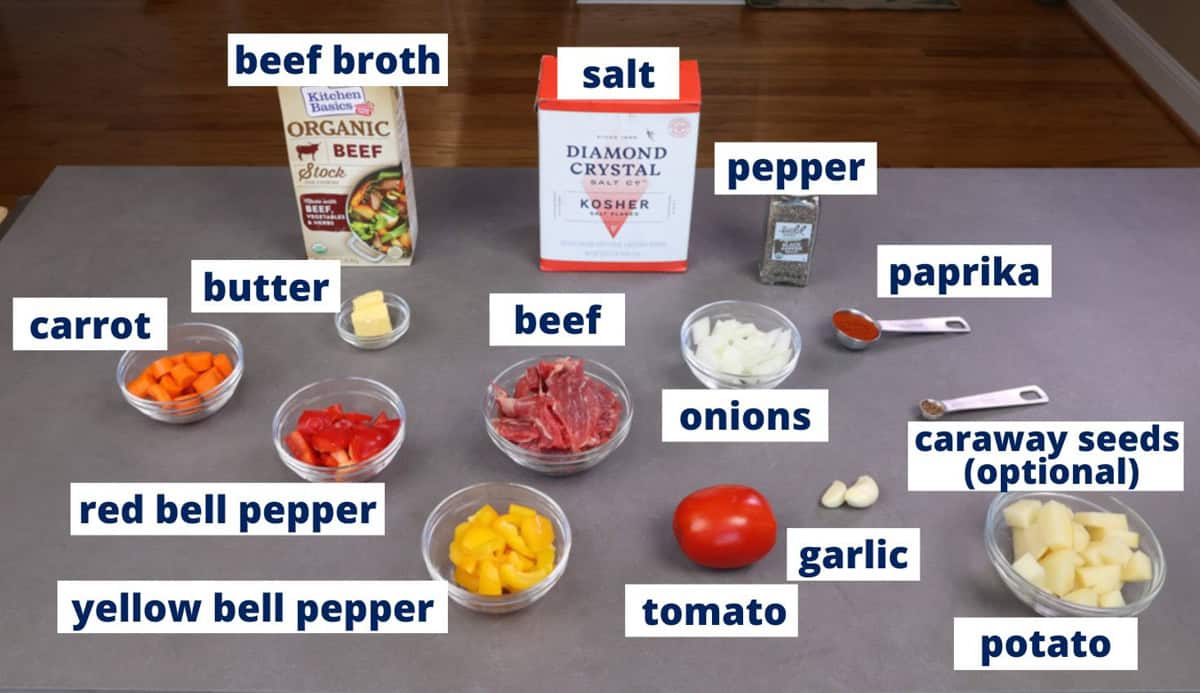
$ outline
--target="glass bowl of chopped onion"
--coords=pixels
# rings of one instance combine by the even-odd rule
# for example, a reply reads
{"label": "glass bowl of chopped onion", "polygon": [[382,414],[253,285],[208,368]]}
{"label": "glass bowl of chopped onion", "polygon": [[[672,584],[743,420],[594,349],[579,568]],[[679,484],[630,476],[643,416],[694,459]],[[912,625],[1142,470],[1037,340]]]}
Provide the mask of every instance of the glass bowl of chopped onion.
{"label": "glass bowl of chopped onion", "polygon": [[[590,469],[608,457],[627,437],[632,422],[633,408],[630,392],[616,372],[599,362],[564,355],[545,355],[519,361],[497,374],[485,389],[482,406],[485,429],[495,445],[517,464],[544,474],[558,476],[574,474]],[[587,381],[585,393],[575,386],[559,388],[570,383],[563,376],[580,377]],[[555,373],[558,364],[565,364],[563,373]]]}
{"label": "glass bowl of chopped onion", "polygon": [[801,336],[792,321],[780,312],[765,305],[747,301],[727,300],[704,305],[692,312],[683,322],[680,332],[681,351],[684,360],[695,377],[706,387],[712,389],[768,389],[777,387],[789,377],[795,369],[801,349]]}

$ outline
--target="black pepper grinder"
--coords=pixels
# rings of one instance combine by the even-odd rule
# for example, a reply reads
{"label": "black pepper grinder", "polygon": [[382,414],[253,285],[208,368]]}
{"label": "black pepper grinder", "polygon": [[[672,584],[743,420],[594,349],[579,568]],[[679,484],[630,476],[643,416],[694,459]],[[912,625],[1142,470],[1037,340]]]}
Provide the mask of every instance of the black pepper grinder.
{"label": "black pepper grinder", "polygon": [[764,232],[763,253],[759,268],[759,280],[766,284],[781,284],[804,286],[808,284],[820,207],[818,196],[774,196],[769,199]]}

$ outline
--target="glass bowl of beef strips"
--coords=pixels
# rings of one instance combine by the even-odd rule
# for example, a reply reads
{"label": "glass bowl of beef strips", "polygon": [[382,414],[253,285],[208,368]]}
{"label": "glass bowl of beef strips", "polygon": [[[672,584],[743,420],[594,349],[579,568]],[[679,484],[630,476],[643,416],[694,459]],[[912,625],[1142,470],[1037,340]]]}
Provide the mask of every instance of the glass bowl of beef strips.
{"label": "glass bowl of beef strips", "polygon": [[552,355],[527,359],[511,365],[493,378],[485,393],[483,404],[483,418],[488,435],[498,448],[519,465],[549,475],[568,475],[584,471],[601,462],[621,444],[628,434],[632,418],[632,404],[628,388],[613,370],[600,363],[570,356]]}

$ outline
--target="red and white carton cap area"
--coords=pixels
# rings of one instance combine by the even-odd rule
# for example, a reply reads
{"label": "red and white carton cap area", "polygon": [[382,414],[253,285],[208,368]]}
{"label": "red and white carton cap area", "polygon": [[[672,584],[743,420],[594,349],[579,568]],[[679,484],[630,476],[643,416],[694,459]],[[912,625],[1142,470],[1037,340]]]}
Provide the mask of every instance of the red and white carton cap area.
{"label": "red and white carton cap area", "polygon": [[540,265],[545,271],[626,271],[679,272],[686,271],[701,99],[699,68],[696,60],[679,61],[679,99],[669,100],[561,100],[557,98],[557,58],[543,55],[536,101],[539,135]]}

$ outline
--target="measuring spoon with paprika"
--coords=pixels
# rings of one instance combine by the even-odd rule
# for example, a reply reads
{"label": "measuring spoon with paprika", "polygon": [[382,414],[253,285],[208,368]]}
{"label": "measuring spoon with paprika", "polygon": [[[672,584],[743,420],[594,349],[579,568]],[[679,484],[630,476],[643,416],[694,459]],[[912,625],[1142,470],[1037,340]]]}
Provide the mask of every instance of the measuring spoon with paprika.
{"label": "measuring spoon with paprika", "polygon": [[843,308],[834,312],[832,318],[838,340],[844,347],[853,350],[863,350],[878,340],[884,332],[901,333],[970,333],[970,327],[964,318],[956,316],[893,320],[876,320],[860,310]]}

